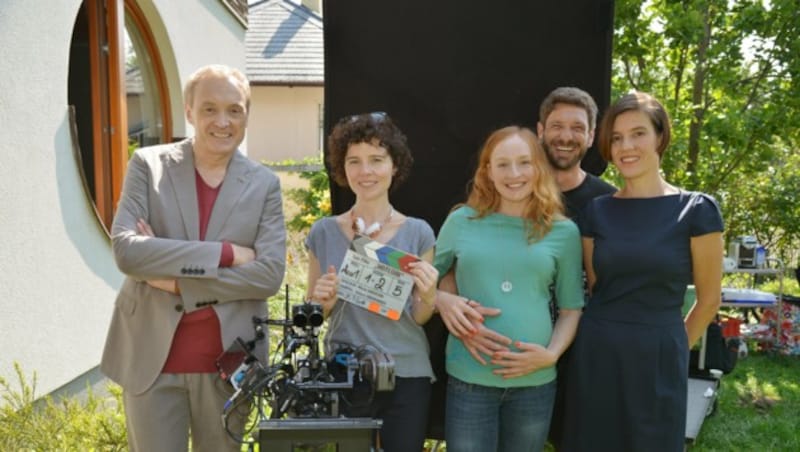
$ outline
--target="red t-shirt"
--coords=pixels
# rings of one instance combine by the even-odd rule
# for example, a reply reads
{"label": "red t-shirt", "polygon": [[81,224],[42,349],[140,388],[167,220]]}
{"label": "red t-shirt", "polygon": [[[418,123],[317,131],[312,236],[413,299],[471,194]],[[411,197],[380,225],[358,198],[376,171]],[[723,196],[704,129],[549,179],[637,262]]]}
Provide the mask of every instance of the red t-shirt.
{"label": "red t-shirt", "polygon": [[[219,320],[213,308],[208,307],[189,313],[184,313],[175,332],[168,357],[161,373],[213,373],[217,371],[215,361],[222,352],[221,330]],[[222,184],[214,188],[208,186],[197,171],[195,170],[199,217],[199,240],[204,240],[212,210]],[[220,258],[220,267],[230,267],[233,261],[233,253],[232,246],[225,241]]]}

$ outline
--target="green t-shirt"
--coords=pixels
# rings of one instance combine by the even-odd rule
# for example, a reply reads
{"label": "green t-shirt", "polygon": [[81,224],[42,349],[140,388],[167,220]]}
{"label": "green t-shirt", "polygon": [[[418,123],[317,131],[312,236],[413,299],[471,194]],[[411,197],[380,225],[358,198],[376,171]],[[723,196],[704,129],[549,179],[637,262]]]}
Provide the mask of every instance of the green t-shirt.
{"label": "green t-shirt", "polygon": [[[486,318],[484,325],[514,340],[548,346],[552,333],[552,325],[549,311],[550,287],[553,286],[559,309],[581,309],[584,303],[580,238],[577,226],[569,220],[554,221],[551,231],[540,240],[528,244],[526,224],[522,218],[495,213],[479,219],[475,218],[476,212],[467,205],[451,212],[441,229],[437,241],[434,265],[442,276],[454,266],[459,294],[489,307],[502,309],[500,316]],[[492,373],[496,366],[490,364],[482,365],[471,356],[460,340],[451,335],[448,339],[446,350],[446,367],[449,374],[465,382],[494,387],[514,387],[542,385],[553,380],[556,374],[555,367],[546,368],[517,378],[505,379]]]}

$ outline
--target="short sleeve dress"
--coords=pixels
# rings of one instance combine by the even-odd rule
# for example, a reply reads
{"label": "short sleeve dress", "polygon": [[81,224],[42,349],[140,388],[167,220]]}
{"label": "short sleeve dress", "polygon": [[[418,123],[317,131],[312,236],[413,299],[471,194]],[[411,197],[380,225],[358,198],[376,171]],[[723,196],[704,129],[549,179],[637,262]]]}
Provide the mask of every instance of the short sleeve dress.
{"label": "short sleeve dress", "polygon": [[689,349],[681,310],[686,289],[693,279],[690,243],[692,237],[724,230],[721,214],[715,199],[703,193],[682,191],[678,194],[654,198],[618,198],[608,195],[599,197],[588,203],[579,220],[581,235],[594,240],[593,265],[597,279],[581,320],[572,350],[567,388],[566,417],[563,451],[683,451],[685,432]]}

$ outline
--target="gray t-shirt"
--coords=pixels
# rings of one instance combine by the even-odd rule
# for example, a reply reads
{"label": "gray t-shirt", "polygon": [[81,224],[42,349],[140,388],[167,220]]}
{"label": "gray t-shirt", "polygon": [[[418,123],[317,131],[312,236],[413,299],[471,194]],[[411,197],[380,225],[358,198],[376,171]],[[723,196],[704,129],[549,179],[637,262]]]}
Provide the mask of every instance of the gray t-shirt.
{"label": "gray t-shirt", "polygon": [[[429,358],[429,346],[423,328],[414,321],[411,314],[412,301],[410,296],[400,320],[395,321],[340,300],[335,305],[328,319],[328,332],[325,338],[326,354],[341,344],[355,346],[370,345],[392,355],[395,361],[395,374],[399,377],[434,377]],[[305,242],[306,246],[318,260],[322,272],[326,272],[329,265],[333,265],[338,271],[350,242],[337,223],[335,217],[327,217],[319,220],[313,225]],[[424,220],[408,217],[387,245],[419,256],[432,249],[435,243],[435,237],[432,229]]]}

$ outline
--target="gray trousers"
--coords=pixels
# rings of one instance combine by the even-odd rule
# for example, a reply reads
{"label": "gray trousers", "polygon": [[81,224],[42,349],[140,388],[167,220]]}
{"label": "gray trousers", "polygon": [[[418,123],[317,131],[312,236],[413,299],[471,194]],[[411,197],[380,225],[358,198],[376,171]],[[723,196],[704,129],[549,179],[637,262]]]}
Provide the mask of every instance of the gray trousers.
{"label": "gray trousers", "polygon": [[[123,400],[125,409],[128,441],[131,452],[172,452],[188,450],[189,437],[191,432],[192,451],[197,452],[239,451],[242,447],[228,435],[223,427],[221,417],[225,401],[231,396],[233,389],[214,373],[196,374],[160,374],[151,388],[139,395],[133,395],[123,390]],[[228,419],[228,427],[237,437],[241,437],[249,411],[243,406],[231,413]]]}

